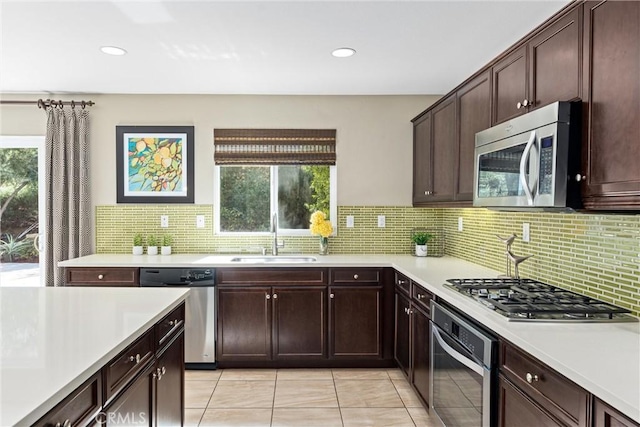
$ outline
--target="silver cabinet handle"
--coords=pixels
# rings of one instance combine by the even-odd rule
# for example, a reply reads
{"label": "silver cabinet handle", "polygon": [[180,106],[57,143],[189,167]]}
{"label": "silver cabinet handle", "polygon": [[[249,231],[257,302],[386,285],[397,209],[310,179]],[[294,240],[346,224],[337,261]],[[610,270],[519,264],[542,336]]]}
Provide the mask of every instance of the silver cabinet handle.
{"label": "silver cabinet handle", "polygon": [[266,298],[267,300],[271,299],[271,295],[267,294],[266,293]]}
{"label": "silver cabinet handle", "polygon": [[519,102],[516,104],[516,108],[518,109],[521,109],[522,108],[522,104],[523,103]]}
{"label": "silver cabinet handle", "polygon": [[332,293],[328,296],[332,299],[334,298],[334,294]]}
{"label": "silver cabinet handle", "polygon": [[71,423],[69,419],[66,419],[62,424],[59,422],[55,424],[55,427],[71,427]]}
{"label": "silver cabinet handle", "polygon": [[358,274],[354,274],[353,278],[354,280],[358,280],[359,277]]}
{"label": "silver cabinet handle", "polygon": [[586,175],[578,174],[576,174],[575,179],[576,182],[580,182],[586,179]]}
{"label": "silver cabinet handle", "polygon": [[134,356],[130,356],[129,359],[130,362],[134,362],[134,360],[136,364],[140,362],[141,358],[140,354],[139,353]]}
{"label": "silver cabinet handle", "polygon": [[274,293],[273,296],[274,299],[277,299],[278,297],[278,295]]}
{"label": "silver cabinet handle", "polygon": [[104,275],[102,274],[100,274],[97,276],[99,280],[102,280],[104,277]]}
{"label": "silver cabinet handle", "polygon": [[524,99],[522,103],[523,107],[526,107],[530,105],[530,102],[526,99]]}
{"label": "silver cabinet handle", "polygon": [[434,192],[428,190],[423,193],[426,195],[432,195],[433,193]]}
{"label": "silver cabinet handle", "polygon": [[417,295],[417,299],[420,300],[424,299],[425,297],[426,299],[426,296],[422,294],[418,293]]}
{"label": "silver cabinet handle", "polygon": [[532,374],[527,372],[525,376],[526,380],[529,384],[532,384],[534,382],[538,382],[539,380],[539,376],[536,374]]}
{"label": "silver cabinet handle", "polygon": [[179,320],[177,319],[173,320],[170,320],[169,323],[170,326],[174,326],[178,324],[179,322]]}
{"label": "silver cabinet handle", "polygon": [[153,374],[153,378],[157,378],[159,382],[166,371],[163,366],[162,370],[159,366]]}
{"label": "silver cabinet handle", "polygon": [[166,368],[164,365],[161,369],[161,374],[164,375],[166,374]]}
{"label": "silver cabinet handle", "polygon": [[399,285],[403,285],[408,283],[408,281],[400,279],[399,279],[397,283]]}

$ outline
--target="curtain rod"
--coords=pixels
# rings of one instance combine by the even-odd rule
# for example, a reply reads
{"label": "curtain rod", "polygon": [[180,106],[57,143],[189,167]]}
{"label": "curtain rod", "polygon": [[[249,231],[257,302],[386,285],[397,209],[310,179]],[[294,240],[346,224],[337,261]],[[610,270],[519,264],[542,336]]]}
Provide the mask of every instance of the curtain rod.
{"label": "curtain rod", "polygon": [[37,105],[38,108],[59,107],[61,108],[65,105],[69,105],[74,109],[76,105],[84,109],[87,106],[92,106],[96,104],[91,100],[87,101],[76,101],[74,100],[68,101],[45,99],[47,100],[39,99],[37,101],[15,100],[0,100],[0,104],[24,105],[33,104]]}

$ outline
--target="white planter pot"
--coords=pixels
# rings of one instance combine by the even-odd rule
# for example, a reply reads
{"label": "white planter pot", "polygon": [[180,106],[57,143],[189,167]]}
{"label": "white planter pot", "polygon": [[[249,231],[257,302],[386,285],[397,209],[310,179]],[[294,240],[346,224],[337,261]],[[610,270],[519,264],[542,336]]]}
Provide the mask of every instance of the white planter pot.
{"label": "white planter pot", "polygon": [[415,248],[415,255],[419,257],[426,257],[428,253],[427,245],[417,245],[416,243]]}
{"label": "white planter pot", "polygon": [[132,250],[133,255],[142,255],[143,253],[143,246],[134,246],[133,245]]}
{"label": "white planter pot", "polygon": [[149,246],[147,249],[147,254],[150,255],[157,255],[158,253],[158,247],[156,246]]}
{"label": "white planter pot", "polygon": [[162,246],[161,249],[161,255],[171,255],[171,246]]}

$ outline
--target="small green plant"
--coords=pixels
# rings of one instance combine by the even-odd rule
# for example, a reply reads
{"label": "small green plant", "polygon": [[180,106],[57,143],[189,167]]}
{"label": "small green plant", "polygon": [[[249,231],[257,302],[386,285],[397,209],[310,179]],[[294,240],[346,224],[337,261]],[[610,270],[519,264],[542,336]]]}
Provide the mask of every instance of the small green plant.
{"label": "small green plant", "polygon": [[154,235],[149,235],[147,238],[147,245],[151,247],[158,246],[158,238]]}
{"label": "small green plant", "polygon": [[164,234],[162,238],[162,245],[165,246],[171,246],[173,241],[173,239],[172,235],[168,234]]}
{"label": "small green plant", "polygon": [[14,257],[19,257],[25,254],[25,253],[33,242],[27,239],[20,240],[16,240],[13,235],[7,235],[6,240],[0,240],[0,255],[5,256],[7,261],[11,263],[14,259]]}
{"label": "small green plant", "polygon": [[141,233],[136,233],[133,238],[133,246],[143,246],[143,237]]}
{"label": "small green plant", "polygon": [[416,244],[417,245],[426,245],[430,240],[434,238],[434,236],[432,233],[419,231],[418,232],[414,232],[411,237],[412,242]]}

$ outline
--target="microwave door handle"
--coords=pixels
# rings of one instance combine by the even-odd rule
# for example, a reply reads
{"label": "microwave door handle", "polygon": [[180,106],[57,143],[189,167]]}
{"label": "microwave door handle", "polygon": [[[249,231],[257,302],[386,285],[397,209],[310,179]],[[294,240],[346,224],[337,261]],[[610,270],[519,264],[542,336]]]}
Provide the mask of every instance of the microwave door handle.
{"label": "microwave door handle", "polygon": [[536,141],[536,132],[532,131],[529,139],[527,143],[523,152],[520,164],[520,177],[519,175],[520,182],[524,190],[529,205],[533,205],[533,196],[531,188],[529,186],[528,180],[525,174],[526,168],[529,158],[531,154],[531,150]]}

